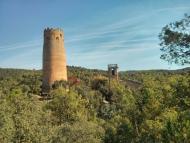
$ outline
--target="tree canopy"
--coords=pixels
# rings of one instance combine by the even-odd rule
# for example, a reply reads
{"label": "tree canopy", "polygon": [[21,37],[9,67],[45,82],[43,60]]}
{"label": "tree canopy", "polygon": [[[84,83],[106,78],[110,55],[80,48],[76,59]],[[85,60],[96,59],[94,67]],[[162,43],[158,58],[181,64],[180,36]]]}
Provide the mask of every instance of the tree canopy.
{"label": "tree canopy", "polygon": [[[109,86],[107,77],[105,71],[91,70],[81,68],[69,67],[67,72],[72,76],[80,79],[80,83],[72,85],[64,81],[56,82],[50,93],[50,99],[46,100],[39,100],[40,89],[41,83],[41,71],[37,71],[5,69],[0,69],[0,142],[5,143],[19,143],[23,142],[30,143],[42,143],[46,142],[53,143],[133,143],[140,143],[147,142],[147,143],[190,142],[190,77],[188,74],[188,69],[184,70],[170,71],[142,71],[120,72],[120,81],[110,80],[111,84]],[[139,81],[140,86],[137,88],[131,87],[131,81],[129,85],[128,80],[133,81]]]}
{"label": "tree canopy", "polygon": [[181,65],[190,64],[190,15],[186,14],[185,14],[184,18],[180,20],[169,24],[164,27],[159,35],[159,38],[161,42],[160,44],[162,47],[160,50],[163,52],[161,56],[161,59],[163,59],[169,62],[170,63],[180,64]]}

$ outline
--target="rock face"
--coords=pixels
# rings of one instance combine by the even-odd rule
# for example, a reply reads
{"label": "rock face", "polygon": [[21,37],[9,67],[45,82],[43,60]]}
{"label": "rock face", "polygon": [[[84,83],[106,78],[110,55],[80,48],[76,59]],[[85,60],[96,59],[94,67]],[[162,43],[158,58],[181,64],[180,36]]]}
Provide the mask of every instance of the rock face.
{"label": "rock face", "polygon": [[48,28],[44,30],[44,35],[43,54],[43,71],[42,92],[47,92],[49,91],[52,84],[56,81],[65,80],[67,81],[67,74],[66,59],[66,55],[64,45],[64,38],[63,31],[60,29],[50,29]]}

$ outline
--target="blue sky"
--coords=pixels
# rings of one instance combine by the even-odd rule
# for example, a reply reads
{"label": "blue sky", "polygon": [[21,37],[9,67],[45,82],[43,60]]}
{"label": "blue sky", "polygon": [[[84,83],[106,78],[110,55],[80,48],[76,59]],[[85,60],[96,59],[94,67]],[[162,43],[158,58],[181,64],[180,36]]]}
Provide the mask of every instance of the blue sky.
{"label": "blue sky", "polygon": [[67,54],[67,61],[68,65],[80,66],[90,68],[106,69],[108,64],[116,63],[119,64],[120,70],[134,70],[157,69],[171,69],[184,68],[178,65],[170,65],[159,58],[161,53],[160,51],[158,35],[162,28],[162,27],[171,22],[183,18],[185,12],[190,14],[190,0],[33,0],[29,1],[25,0],[0,0],[0,67],[35,69],[41,69],[42,65],[43,29],[47,27],[58,27],[64,29],[65,42],[65,46]]}

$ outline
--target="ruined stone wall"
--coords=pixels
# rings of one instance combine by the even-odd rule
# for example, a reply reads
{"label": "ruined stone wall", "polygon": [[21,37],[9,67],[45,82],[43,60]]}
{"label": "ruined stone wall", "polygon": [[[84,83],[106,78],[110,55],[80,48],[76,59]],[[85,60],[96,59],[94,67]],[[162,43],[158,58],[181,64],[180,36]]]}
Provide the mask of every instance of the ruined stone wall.
{"label": "ruined stone wall", "polygon": [[108,74],[109,78],[112,78],[118,80],[119,76],[118,75],[118,65],[116,64],[109,64],[108,67]]}
{"label": "ruined stone wall", "polygon": [[42,91],[48,91],[50,86],[56,81],[65,80],[67,80],[66,58],[66,55],[64,45],[64,38],[63,31],[60,29],[50,29],[48,28],[44,30],[44,36],[43,55],[43,78],[42,87]]}

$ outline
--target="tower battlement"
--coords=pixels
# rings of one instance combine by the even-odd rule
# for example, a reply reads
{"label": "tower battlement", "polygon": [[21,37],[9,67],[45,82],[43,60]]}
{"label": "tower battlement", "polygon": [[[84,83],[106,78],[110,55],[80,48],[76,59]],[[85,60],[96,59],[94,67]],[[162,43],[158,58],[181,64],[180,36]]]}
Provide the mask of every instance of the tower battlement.
{"label": "tower battlement", "polygon": [[63,33],[63,30],[59,28],[50,28],[48,27],[44,29],[44,33],[59,32]]}
{"label": "tower battlement", "polygon": [[44,31],[44,37],[49,37],[47,36],[52,37],[58,37],[63,38],[64,37],[63,30],[59,28],[46,28]]}

